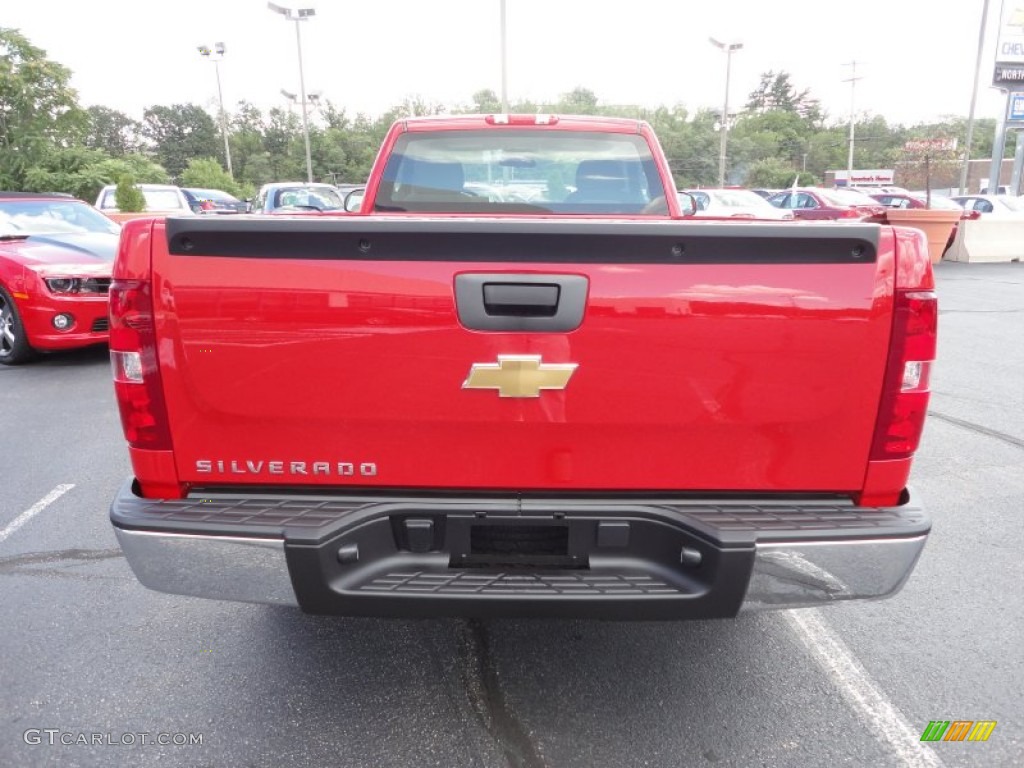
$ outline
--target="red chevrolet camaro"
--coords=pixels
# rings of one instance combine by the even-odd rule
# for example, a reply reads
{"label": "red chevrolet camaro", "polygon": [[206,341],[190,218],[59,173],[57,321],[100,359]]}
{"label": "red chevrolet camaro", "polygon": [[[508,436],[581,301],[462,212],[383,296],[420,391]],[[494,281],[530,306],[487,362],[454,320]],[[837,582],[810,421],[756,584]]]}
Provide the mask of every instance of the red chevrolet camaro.
{"label": "red chevrolet camaro", "polygon": [[84,202],[63,195],[0,192],[0,364],[18,364],[32,358],[37,351],[53,351],[106,342],[108,337],[108,294],[111,278],[111,267],[118,243],[120,227]]}

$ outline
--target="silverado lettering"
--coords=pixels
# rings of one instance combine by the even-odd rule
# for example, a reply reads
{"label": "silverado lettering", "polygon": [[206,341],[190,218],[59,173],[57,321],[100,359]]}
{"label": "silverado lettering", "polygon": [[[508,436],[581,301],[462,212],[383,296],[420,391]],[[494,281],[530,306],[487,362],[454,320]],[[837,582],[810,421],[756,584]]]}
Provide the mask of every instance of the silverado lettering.
{"label": "silverado lettering", "polygon": [[360,476],[372,477],[377,475],[377,464],[370,462],[355,463],[351,462],[305,461],[291,461],[215,460],[201,459],[195,461],[195,471],[199,474],[217,473],[222,474],[264,474],[264,468],[267,474],[320,475],[354,476],[357,472]]}
{"label": "silverado lettering", "polygon": [[[117,397],[134,472],[111,504],[111,521],[129,563],[143,585],[175,594],[292,605],[313,613],[395,616],[539,616],[659,619],[730,617],[743,610],[795,607],[894,595],[908,579],[931,531],[929,519],[907,482],[928,407],[930,371],[936,348],[937,300],[923,233],[880,224],[696,219],[694,198],[679,194],[651,126],[639,121],[596,117],[495,115],[400,119],[383,140],[358,211],[340,215],[188,217],[131,221],[123,229],[110,292],[110,344]],[[374,462],[326,460],[352,444]]]}

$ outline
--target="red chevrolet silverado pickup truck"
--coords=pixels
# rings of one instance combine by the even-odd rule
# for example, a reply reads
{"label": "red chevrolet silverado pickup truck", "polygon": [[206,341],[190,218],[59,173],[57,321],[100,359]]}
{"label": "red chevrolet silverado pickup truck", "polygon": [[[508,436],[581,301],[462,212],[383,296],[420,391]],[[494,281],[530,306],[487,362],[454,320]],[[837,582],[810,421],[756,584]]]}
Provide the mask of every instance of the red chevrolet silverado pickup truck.
{"label": "red chevrolet silverado pickup truck", "polygon": [[134,471],[111,504],[111,519],[128,562],[142,584],[168,593],[293,605],[312,613],[401,616],[580,616],[632,619],[731,617],[743,609],[795,607],[894,594],[908,578],[931,530],[929,519],[906,485],[926,413],[938,315],[932,273],[922,232],[872,224],[696,221],[681,210],[667,163],[650,126],[636,120],[496,115],[404,120],[395,124],[380,149],[359,214],[335,217],[184,217],[126,223],[114,269],[110,339],[115,386]]}

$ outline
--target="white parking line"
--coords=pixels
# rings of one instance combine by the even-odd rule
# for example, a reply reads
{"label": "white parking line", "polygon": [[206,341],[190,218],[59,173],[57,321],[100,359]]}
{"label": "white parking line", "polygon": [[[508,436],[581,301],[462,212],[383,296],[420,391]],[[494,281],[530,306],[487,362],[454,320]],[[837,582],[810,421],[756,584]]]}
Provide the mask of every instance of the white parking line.
{"label": "white parking line", "polygon": [[24,525],[32,518],[63,495],[68,491],[75,487],[74,484],[62,484],[55,487],[52,491],[31,507],[22,513],[0,532],[0,543],[5,540]]}
{"label": "white parking line", "polygon": [[896,707],[886,697],[843,641],[830,627],[817,610],[803,609],[785,612],[785,618],[818,663],[836,682],[842,695],[861,715],[878,737],[890,746],[902,765],[914,768],[939,768],[943,763],[930,747],[921,743],[920,736],[923,729],[915,730]]}

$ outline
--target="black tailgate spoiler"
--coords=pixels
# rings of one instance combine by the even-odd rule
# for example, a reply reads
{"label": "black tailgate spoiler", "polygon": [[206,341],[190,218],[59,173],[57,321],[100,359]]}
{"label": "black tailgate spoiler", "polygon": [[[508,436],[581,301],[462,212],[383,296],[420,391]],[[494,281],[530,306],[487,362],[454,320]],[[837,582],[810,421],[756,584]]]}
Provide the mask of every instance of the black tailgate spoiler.
{"label": "black tailgate spoiler", "polygon": [[876,261],[881,227],[876,224],[735,223],[707,221],[563,220],[525,218],[505,219],[352,216],[323,218],[243,217],[197,217],[167,218],[166,225],[169,252],[173,255],[236,258],[401,261],[584,263],[595,264],[783,264],[868,263]]}

